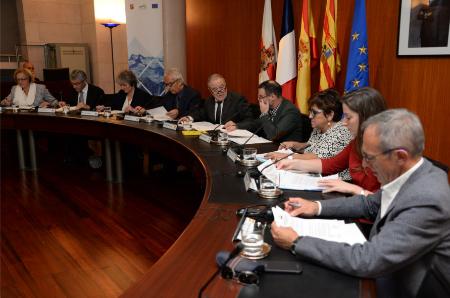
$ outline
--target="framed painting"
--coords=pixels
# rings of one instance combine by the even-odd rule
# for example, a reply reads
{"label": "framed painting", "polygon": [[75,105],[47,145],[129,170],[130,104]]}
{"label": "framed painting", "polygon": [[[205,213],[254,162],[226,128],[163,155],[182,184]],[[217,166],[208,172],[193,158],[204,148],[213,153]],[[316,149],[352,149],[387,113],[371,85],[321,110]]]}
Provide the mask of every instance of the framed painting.
{"label": "framed painting", "polygon": [[397,56],[419,56],[442,55],[450,55],[450,0],[401,0],[400,5],[398,43]]}

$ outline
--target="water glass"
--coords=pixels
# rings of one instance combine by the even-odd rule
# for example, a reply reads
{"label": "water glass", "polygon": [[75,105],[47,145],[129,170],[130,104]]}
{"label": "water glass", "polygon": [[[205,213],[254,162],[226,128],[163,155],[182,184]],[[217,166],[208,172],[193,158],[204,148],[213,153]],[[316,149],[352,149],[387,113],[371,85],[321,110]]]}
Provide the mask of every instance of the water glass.
{"label": "water glass", "polygon": [[184,130],[192,130],[192,123],[194,123],[190,120],[184,120],[184,122],[183,120],[181,124],[183,129]]}
{"label": "water glass", "polygon": [[218,136],[218,141],[221,142],[227,142],[228,140],[228,133],[223,131],[219,131]]}
{"label": "water glass", "polygon": [[256,256],[261,255],[264,243],[264,232],[266,227],[265,223],[255,220],[253,224],[246,226],[242,231],[241,243],[243,246],[243,253],[248,256]]}
{"label": "water glass", "polygon": [[17,113],[19,110],[19,106],[17,105],[12,105],[12,109],[14,113]]}
{"label": "water glass", "polygon": [[256,160],[257,150],[256,148],[244,148],[243,151],[243,159],[246,160]]}
{"label": "water glass", "polygon": [[270,177],[273,179],[270,179],[262,174],[259,179],[260,185],[259,183],[260,188],[260,192],[263,193],[269,194],[274,193],[276,192],[279,185],[279,175],[275,174],[274,173],[274,177]]}
{"label": "water glass", "polygon": [[63,107],[63,112],[66,116],[68,114],[70,110],[70,106],[69,104],[65,104]]}
{"label": "water glass", "polygon": [[111,115],[111,107],[104,107],[103,112],[104,117],[109,118]]}

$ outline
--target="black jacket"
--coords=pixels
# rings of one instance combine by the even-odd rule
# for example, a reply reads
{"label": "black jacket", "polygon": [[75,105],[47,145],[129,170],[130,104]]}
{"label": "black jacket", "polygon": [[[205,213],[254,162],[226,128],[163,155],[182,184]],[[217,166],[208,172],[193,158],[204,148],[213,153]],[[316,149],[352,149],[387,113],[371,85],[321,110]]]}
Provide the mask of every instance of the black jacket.
{"label": "black jacket", "polygon": [[[89,106],[91,110],[95,110],[97,105],[101,104],[102,98],[104,96],[104,92],[101,88],[91,84],[88,84],[88,90],[86,98],[86,104],[89,105]],[[69,104],[72,106],[76,106],[78,102],[78,93],[73,89],[67,102]]]}

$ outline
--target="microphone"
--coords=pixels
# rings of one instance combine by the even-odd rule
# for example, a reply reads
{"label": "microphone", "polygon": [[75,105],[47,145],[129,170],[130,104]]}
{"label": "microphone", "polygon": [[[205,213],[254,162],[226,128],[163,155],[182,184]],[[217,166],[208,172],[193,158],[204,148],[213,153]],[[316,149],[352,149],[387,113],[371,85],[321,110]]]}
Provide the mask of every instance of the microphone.
{"label": "microphone", "polygon": [[255,135],[263,128],[263,125],[261,125],[261,126],[257,128],[247,140],[242,144],[238,144],[232,148],[240,157],[242,155],[242,151],[245,146],[254,136]]}
{"label": "microphone", "polygon": [[[217,134],[215,133],[218,128],[223,124],[219,123],[216,127],[213,127],[215,128],[207,133],[211,135],[211,136],[215,136]],[[221,121],[225,123],[229,121],[235,117],[240,113],[242,112],[239,110],[237,111],[230,117],[228,117],[227,121]]]}
{"label": "microphone", "polygon": [[281,158],[275,160],[264,167],[260,170],[261,173],[267,168],[277,163],[282,160],[286,159],[291,156],[297,153],[298,152],[293,152]]}

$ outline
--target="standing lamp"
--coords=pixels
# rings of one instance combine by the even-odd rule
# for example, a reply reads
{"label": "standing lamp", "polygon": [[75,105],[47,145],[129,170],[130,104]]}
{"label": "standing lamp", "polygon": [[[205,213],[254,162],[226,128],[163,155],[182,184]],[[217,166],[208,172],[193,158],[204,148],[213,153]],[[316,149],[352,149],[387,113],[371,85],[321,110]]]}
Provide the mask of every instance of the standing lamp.
{"label": "standing lamp", "polygon": [[110,29],[110,36],[111,48],[112,66],[113,84],[113,89],[115,94],[115,78],[114,59],[114,51],[113,42],[112,29],[120,25],[119,23],[114,23],[110,22],[108,23],[101,23],[103,26]]}

